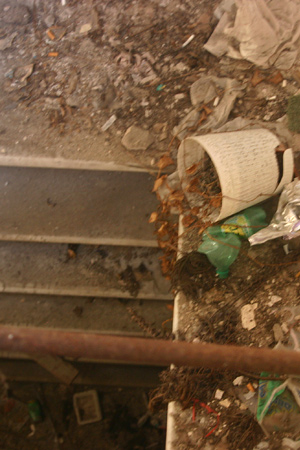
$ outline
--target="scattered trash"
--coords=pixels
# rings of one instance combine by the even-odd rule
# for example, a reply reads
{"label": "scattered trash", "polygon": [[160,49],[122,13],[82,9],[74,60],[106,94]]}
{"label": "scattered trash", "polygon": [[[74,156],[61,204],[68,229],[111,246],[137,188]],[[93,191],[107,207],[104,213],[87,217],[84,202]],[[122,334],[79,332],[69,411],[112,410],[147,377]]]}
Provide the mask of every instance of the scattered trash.
{"label": "scattered trash", "polygon": [[145,130],[135,125],[129,127],[125,133],[121,141],[124,146],[129,150],[146,150],[154,141],[152,134],[147,130]]}
{"label": "scattered trash", "polygon": [[58,52],[56,52],[52,51],[54,52],[49,52],[48,55],[50,57],[57,57],[58,56]]}
{"label": "scattered trash", "polygon": [[204,47],[209,52],[218,57],[225,55],[237,59],[245,59],[252,62],[258,66],[267,67],[274,65],[278,68],[287,70],[291,67],[297,58],[298,54],[298,41],[300,13],[297,0],[290,0],[285,3],[285,8],[283,9],[281,0],[274,0],[268,3],[264,0],[237,0],[234,2],[230,2],[231,8],[227,7],[213,33]]}
{"label": "scattered trash", "polygon": [[273,218],[268,226],[253,235],[249,239],[250,244],[253,245],[261,244],[269,240],[284,236],[285,239],[292,239],[300,235],[300,216],[299,212],[300,198],[300,181],[296,179],[292,182],[286,184],[280,197],[277,210]]}
{"label": "scattered trash", "polygon": [[192,35],[182,44],[182,48],[186,47],[195,37],[194,33],[193,35]]}
{"label": "scattered trash", "polygon": [[27,437],[29,438],[30,437],[34,436],[34,435],[36,431],[36,429],[35,424],[30,424],[30,428],[31,432],[29,433]]}
{"label": "scattered trash", "polygon": [[199,252],[205,254],[212,265],[216,266],[216,272],[221,279],[228,277],[230,265],[234,262],[238,255],[240,249],[241,243],[240,239],[234,234],[226,233],[222,231],[221,226],[214,226],[209,228],[202,234],[203,242],[198,249]]}
{"label": "scattered trash", "polygon": [[74,394],[73,399],[73,404],[78,424],[83,425],[96,422],[101,420],[102,416],[99,403],[97,391],[95,390],[91,390],[83,392]]}
{"label": "scattered trash", "polygon": [[29,415],[33,423],[38,423],[43,421],[44,417],[44,416],[41,404],[40,403],[38,400],[33,400],[29,402],[28,403],[28,409]]}
{"label": "scattered trash", "polygon": [[103,132],[107,130],[107,129],[111,127],[116,120],[117,118],[115,114],[113,114],[105,123],[101,128],[101,129]]}
{"label": "scattered trash", "polygon": [[184,192],[191,207],[197,206],[202,207],[210,203],[197,192],[189,190],[189,185],[195,178],[195,173],[189,174],[189,169],[195,165],[201,169],[206,152],[210,158],[217,173],[221,189],[222,197],[220,206],[212,208],[212,212],[207,217],[207,221],[211,222],[223,219],[242,210],[247,206],[254,205],[281,191],[284,184],[289,183],[293,176],[293,154],[291,149],[287,149],[283,154],[283,174],[279,182],[280,174],[275,149],[280,143],[275,135],[266,129],[254,129],[242,131],[187,137],[181,144],[178,151],[178,170]]}
{"label": "scattered trash", "polygon": [[239,253],[241,242],[238,236],[244,237],[248,237],[252,235],[256,229],[259,229],[267,225],[264,221],[266,217],[265,211],[260,207],[252,207],[228,219],[221,225],[209,227],[202,234],[203,242],[198,249],[199,253],[204,253],[212,264],[217,268],[216,272],[220,278],[227,278],[229,273],[229,267],[236,259]]}
{"label": "scattered trash", "polygon": [[[203,408],[206,409],[209,414],[215,414],[217,419],[217,422],[213,429],[208,432],[205,436],[205,438],[206,438],[213,434],[218,427],[220,422],[220,415],[213,409],[209,406],[204,403],[201,402],[197,399],[193,399],[193,415],[192,420],[195,421],[196,417],[196,406],[197,404]],[[223,403],[225,401],[224,399]]]}
{"label": "scattered trash", "polygon": [[[300,433],[300,400],[299,393],[300,386],[299,382],[289,377],[286,381],[259,380],[259,392],[257,414],[257,418],[263,429],[268,435],[274,431],[292,431],[294,435]],[[261,377],[268,377],[268,373],[262,372]]]}
{"label": "scattered trash", "polygon": [[256,311],[258,304],[256,303],[252,303],[254,304],[250,304],[244,305],[241,309],[241,319],[243,328],[244,328],[250,331],[251,330],[256,327],[255,314],[255,309]]}
{"label": "scattered trash", "polygon": [[167,86],[163,84],[160,84],[156,87],[156,91],[161,91]]}
{"label": "scattered trash", "polygon": [[238,376],[240,377],[236,377],[233,381],[233,385],[236,386],[241,386],[243,382],[244,378],[244,376]]}

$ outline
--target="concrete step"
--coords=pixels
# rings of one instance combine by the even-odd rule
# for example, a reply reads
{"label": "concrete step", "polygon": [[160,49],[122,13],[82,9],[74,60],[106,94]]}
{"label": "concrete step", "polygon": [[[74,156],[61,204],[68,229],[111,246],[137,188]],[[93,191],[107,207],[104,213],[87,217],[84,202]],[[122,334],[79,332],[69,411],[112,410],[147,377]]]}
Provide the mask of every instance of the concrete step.
{"label": "concrete step", "polygon": [[101,246],[91,246],[79,245],[75,259],[68,259],[68,246],[64,244],[46,244],[22,242],[0,242],[0,292],[7,293],[35,294],[46,295],[116,298],[129,298],[169,300],[173,298],[169,291],[170,287],[168,282],[162,276],[159,262],[160,250],[154,248]]}
{"label": "concrete step", "polygon": [[[149,333],[142,329],[132,318],[132,314],[127,311],[127,306],[131,308],[152,328],[158,332],[163,331],[168,334],[171,330],[172,324],[172,311],[169,305],[173,302],[156,301],[105,299],[99,298],[50,296],[7,294],[1,293],[0,298],[0,306],[1,310],[0,325],[7,325],[77,330],[86,330],[100,333],[152,337]],[[2,351],[0,357],[7,357]]]}
{"label": "concrete step", "polygon": [[0,240],[13,241],[24,241],[113,245],[124,245],[156,247],[157,243],[153,231],[153,226],[148,223],[148,219],[152,211],[156,210],[157,202],[156,197],[152,192],[154,178],[146,173],[136,172],[83,170],[31,167],[0,166]]}

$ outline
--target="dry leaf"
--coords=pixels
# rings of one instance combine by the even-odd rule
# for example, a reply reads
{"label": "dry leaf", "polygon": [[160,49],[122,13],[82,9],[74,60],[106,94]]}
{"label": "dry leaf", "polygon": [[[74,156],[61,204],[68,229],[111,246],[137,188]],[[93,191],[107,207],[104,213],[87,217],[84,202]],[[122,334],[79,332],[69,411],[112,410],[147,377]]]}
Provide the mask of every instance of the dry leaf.
{"label": "dry leaf", "polygon": [[186,169],[186,173],[189,175],[191,175],[195,174],[201,163],[199,162],[200,163],[196,163],[191,166],[190,167]]}
{"label": "dry leaf", "polygon": [[203,108],[206,114],[208,115],[212,113],[212,111],[207,105],[203,104],[202,108]]}
{"label": "dry leaf", "polygon": [[159,178],[157,178],[154,184],[154,186],[152,192],[156,192],[163,183],[167,176],[168,175],[164,175]]}
{"label": "dry leaf", "polygon": [[194,215],[188,214],[190,215],[186,215],[182,220],[182,225],[187,228],[188,227],[196,221],[196,217],[192,216]]}
{"label": "dry leaf", "polygon": [[161,237],[165,236],[169,233],[168,230],[168,226],[169,224],[166,220],[159,228],[157,231],[157,232]]}
{"label": "dry leaf", "polygon": [[70,249],[69,250],[68,248],[67,253],[69,259],[74,259],[76,258],[76,254],[74,250]]}
{"label": "dry leaf", "polygon": [[174,165],[175,164],[173,160],[169,155],[165,154],[159,160],[157,164],[158,168],[161,170],[170,165]]}
{"label": "dry leaf", "polygon": [[220,195],[219,197],[215,196],[217,197],[212,197],[210,201],[210,205],[215,208],[217,208],[221,207],[222,202],[222,198]]}
{"label": "dry leaf", "polygon": [[185,197],[183,192],[178,190],[176,191],[174,191],[169,195],[168,200],[171,201],[183,201]]}
{"label": "dry leaf", "polygon": [[193,193],[198,192],[199,194],[198,180],[199,179],[195,178],[193,179],[192,179],[187,187],[186,186],[186,191],[189,192]]}
{"label": "dry leaf", "polygon": [[200,210],[200,207],[195,207],[197,206],[193,207],[190,211],[190,213],[194,215],[198,215]]}
{"label": "dry leaf", "polygon": [[151,214],[148,222],[151,223],[153,223],[157,221],[158,217],[158,213],[156,212],[152,212]]}
{"label": "dry leaf", "polygon": [[268,77],[266,81],[275,85],[277,85],[282,82],[284,78],[283,77],[282,75],[279,71]]}
{"label": "dry leaf", "polygon": [[256,69],[251,80],[251,83],[253,87],[254,87],[264,80],[265,78],[265,76],[261,73],[259,69]]}

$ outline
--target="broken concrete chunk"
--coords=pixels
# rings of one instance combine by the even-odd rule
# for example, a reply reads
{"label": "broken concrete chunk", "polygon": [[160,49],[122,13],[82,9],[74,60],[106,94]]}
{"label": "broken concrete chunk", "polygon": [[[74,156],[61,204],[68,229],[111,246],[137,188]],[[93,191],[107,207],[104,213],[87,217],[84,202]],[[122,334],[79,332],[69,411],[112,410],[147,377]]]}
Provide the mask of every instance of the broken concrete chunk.
{"label": "broken concrete chunk", "polygon": [[256,327],[255,317],[255,313],[254,312],[257,307],[257,303],[253,304],[249,304],[245,305],[241,308],[241,319],[243,328],[250,330],[251,330]]}
{"label": "broken concrete chunk", "polygon": [[154,142],[154,138],[152,134],[147,130],[145,130],[137,126],[133,125],[133,126],[129,127],[125,133],[121,141],[124,146],[129,150],[145,150]]}

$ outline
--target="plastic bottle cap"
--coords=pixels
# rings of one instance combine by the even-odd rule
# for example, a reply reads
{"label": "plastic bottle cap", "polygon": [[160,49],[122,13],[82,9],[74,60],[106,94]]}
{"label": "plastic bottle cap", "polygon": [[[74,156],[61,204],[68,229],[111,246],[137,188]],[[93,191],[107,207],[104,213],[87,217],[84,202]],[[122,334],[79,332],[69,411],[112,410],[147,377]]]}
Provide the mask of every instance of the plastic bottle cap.
{"label": "plastic bottle cap", "polygon": [[229,274],[229,270],[221,270],[217,269],[216,272],[220,279],[224,279],[228,277]]}

